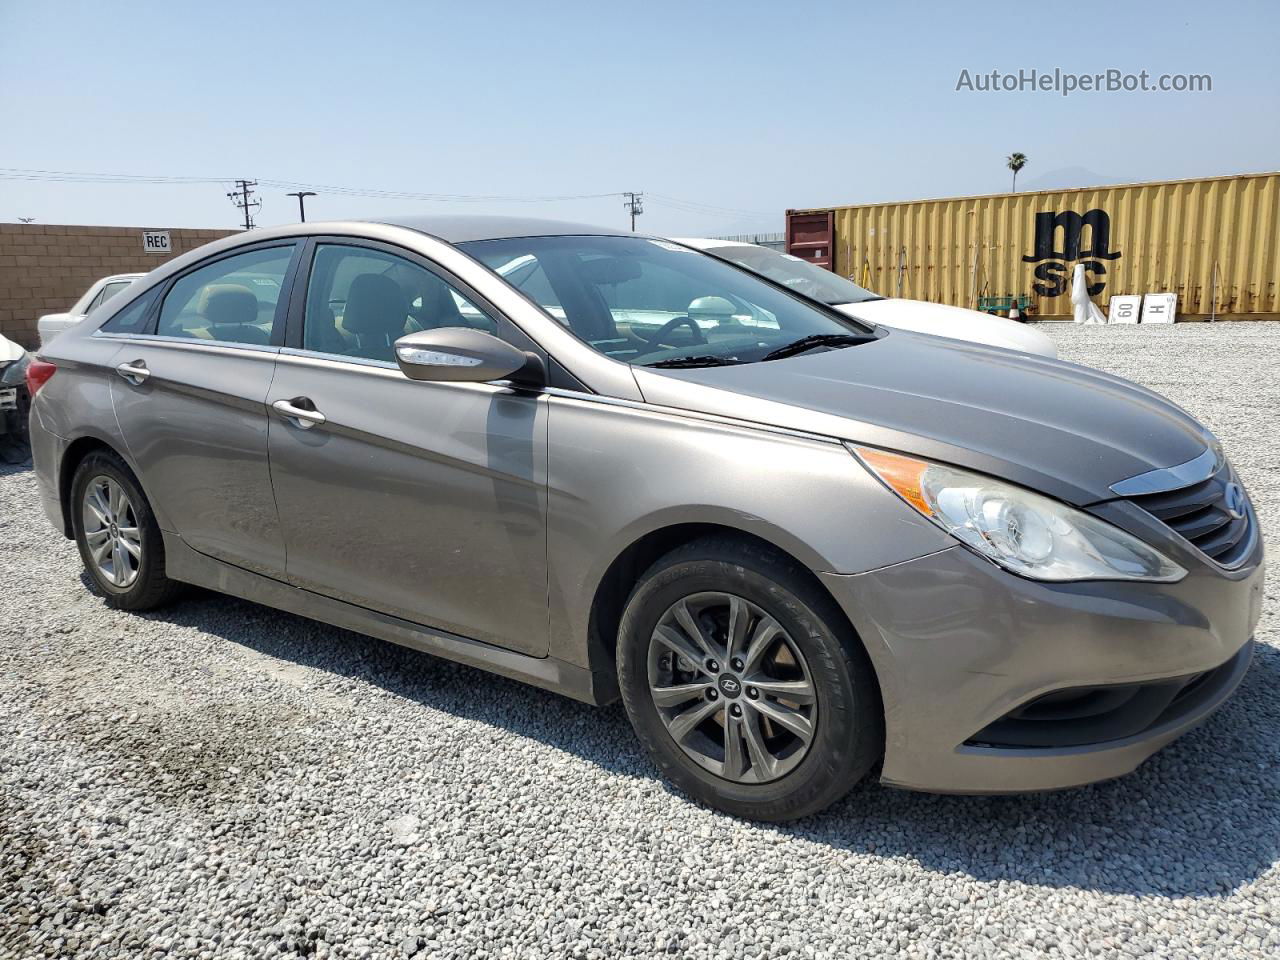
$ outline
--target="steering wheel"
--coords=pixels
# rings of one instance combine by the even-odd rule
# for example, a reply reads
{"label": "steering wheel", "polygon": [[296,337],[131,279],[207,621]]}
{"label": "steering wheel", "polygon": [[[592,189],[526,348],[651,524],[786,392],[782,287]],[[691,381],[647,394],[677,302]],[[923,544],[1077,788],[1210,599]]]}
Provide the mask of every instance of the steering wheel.
{"label": "steering wheel", "polygon": [[653,345],[680,346],[667,342],[665,338],[680,326],[687,326],[693,333],[695,343],[703,344],[707,343],[707,339],[700,327],[687,315],[673,318],[652,334],[648,335],[635,331],[641,338]]}

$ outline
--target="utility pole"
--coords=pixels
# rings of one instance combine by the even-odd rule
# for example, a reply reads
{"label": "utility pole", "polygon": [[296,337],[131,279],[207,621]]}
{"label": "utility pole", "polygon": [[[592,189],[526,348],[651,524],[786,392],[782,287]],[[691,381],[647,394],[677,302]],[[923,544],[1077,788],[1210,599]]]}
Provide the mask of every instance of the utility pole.
{"label": "utility pole", "polygon": [[636,226],[636,217],[644,212],[642,202],[643,192],[624,192],[623,195],[628,198],[624,203],[624,207],[628,208],[630,214],[631,230],[634,233]]}
{"label": "utility pole", "polygon": [[252,211],[261,207],[261,201],[252,199],[253,195],[253,188],[257,186],[257,181],[240,180],[235,181],[237,190],[227,193],[233,204],[244,211],[245,230],[251,230],[254,226],[251,215]]}
{"label": "utility pole", "polygon": [[315,192],[309,191],[288,192],[287,196],[298,197],[298,202],[301,222],[306,222],[305,213],[304,198],[318,195]]}

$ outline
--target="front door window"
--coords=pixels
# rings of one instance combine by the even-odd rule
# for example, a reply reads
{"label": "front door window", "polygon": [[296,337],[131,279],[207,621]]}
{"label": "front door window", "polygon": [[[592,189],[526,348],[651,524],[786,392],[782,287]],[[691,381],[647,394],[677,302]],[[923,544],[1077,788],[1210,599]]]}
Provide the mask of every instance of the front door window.
{"label": "front door window", "polygon": [[456,289],[434,273],[402,257],[367,248],[336,244],[317,245],[306,302],[303,348],[319,352],[393,363],[393,345],[398,338],[417,331],[447,327],[466,327],[494,333],[495,322]]}

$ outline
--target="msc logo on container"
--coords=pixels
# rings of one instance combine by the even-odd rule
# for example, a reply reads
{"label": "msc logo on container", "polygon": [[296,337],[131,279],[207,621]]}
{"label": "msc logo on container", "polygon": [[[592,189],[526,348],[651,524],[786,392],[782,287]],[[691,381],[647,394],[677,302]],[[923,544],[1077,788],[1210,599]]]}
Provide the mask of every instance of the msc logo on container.
{"label": "msc logo on container", "polygon": [[[1106,261],[1118,259],[1122,254],[1109,248],[1109,215],[1101,209],[1092,209],[1082,215],[1073,211],[1036,213],[1035,218],[1034,253],[1022,257],[1024,262],[1036,263],[1034,291],[1039,296],[1048,298],[1060,296],[1067,291],[1069,274],[1067,264],[1071,261],[1082,261],[1087,273],[1104,278],[1089,282],[1087,289],[1089,296],[1097,296],[1105,287]],[[1090,229],[1088,246],[1082,246],[1083,231],[1086,226]],[[1056,244],[1060,229],[1062,242],[1061,247]]]}

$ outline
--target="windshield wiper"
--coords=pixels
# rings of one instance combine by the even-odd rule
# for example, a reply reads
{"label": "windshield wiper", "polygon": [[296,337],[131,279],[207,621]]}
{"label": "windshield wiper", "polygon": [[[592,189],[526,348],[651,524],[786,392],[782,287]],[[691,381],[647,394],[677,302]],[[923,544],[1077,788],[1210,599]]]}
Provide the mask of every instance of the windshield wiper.
{"label": "windshield wiper", "polygon": [[760,361],[767,361],[791,357],[818,347],[840,347],[858,345],[876,338],[870,335],[840,334],[817,334],[804,337],[771,351],[762,357]]}
{"label": "windshield wiper", "polygon": [[691,368],[735,365],[741,362],[735,359],[711,355],[697,355],[671,358],[656,361],[643,365],[658,368]]}

